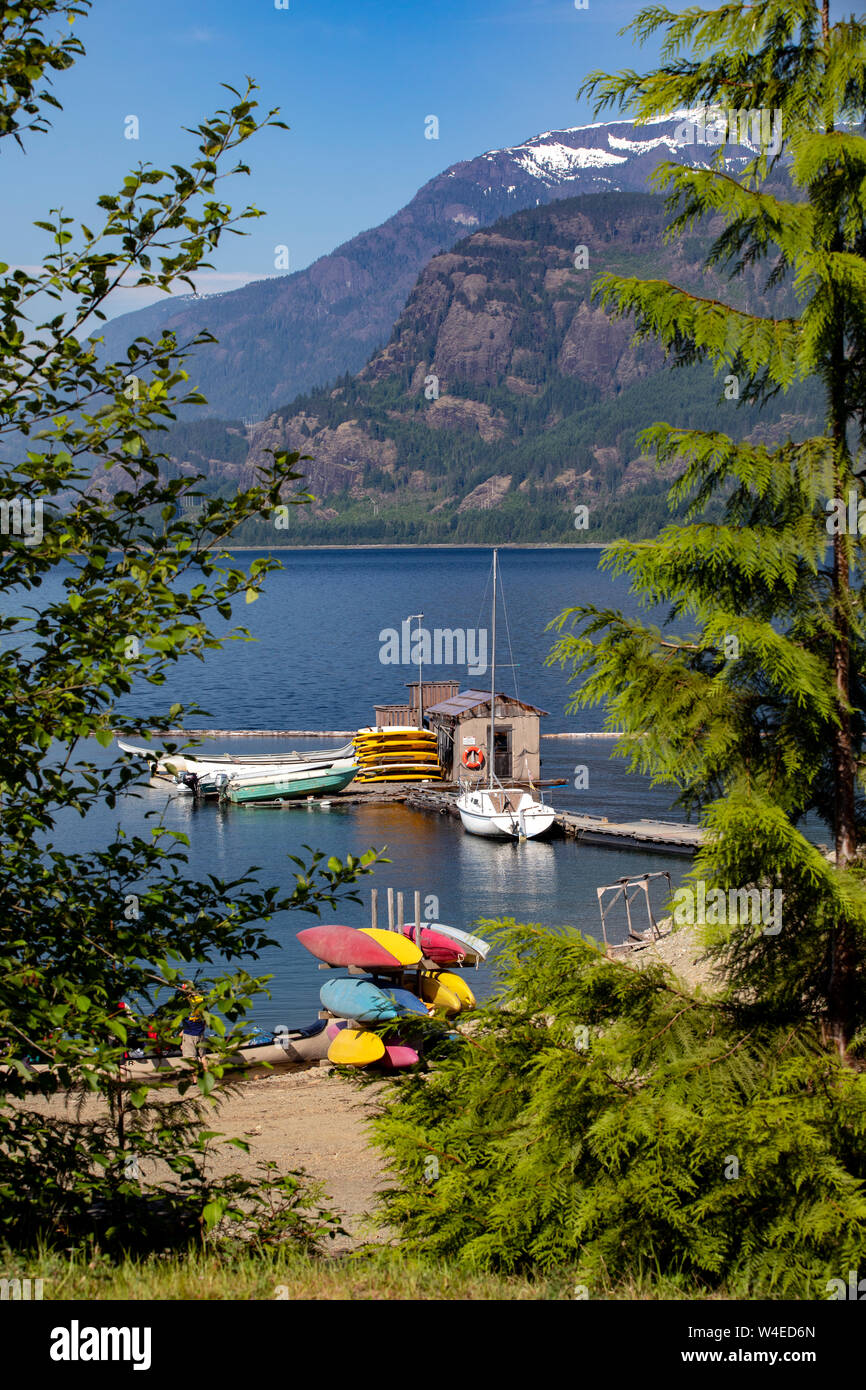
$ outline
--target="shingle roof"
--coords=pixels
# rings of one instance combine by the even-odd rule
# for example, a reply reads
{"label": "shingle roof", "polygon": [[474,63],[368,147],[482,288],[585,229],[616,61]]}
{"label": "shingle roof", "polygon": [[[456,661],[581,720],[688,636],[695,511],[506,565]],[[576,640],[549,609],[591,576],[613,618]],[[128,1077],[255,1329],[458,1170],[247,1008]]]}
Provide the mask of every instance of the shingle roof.
{"label": "shingle roof", "polygon": [[[427,707],[426,714],[442,714],[456,717],[474,711],[480,707],[490,707],[490,692],[470,689],[435,705]],[[497,692],[496,699],[519,705],[522,709],[541,716],[546,716],[547,712],[501,692]]]}

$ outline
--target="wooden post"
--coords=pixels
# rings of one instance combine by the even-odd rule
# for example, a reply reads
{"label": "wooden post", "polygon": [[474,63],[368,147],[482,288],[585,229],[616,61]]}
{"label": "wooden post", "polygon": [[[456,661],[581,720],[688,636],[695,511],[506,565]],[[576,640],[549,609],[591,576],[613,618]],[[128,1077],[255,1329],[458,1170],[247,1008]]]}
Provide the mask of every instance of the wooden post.
{"label": "wooden post", "polygon": [[415,945],[420,948],[421,944],[421,895],[419,890],[414,891],[414,913],[415,935]]}
{"label": "wooden post", "polygon": [[394,888],[388,887],[387,892],[388,914],[388,931],[395,931],[394,910]]}
{"label": "wooden post", "polygon": [[404,897],[403,893],[398,891],[397,896],[397,923],[396,930],[401,932],[404,922]]}
{"label": "wooden post", "polygon": [[371,891],[371,927],[375,930],[378,925],[378,889],[374,888]]}

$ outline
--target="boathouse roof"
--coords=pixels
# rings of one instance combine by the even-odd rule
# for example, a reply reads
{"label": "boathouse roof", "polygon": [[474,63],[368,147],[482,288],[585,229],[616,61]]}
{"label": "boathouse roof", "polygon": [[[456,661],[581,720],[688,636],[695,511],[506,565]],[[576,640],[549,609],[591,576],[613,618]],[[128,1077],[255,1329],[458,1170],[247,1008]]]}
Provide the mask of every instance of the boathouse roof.
{"label": "boathouse roof", "polygon": [[[469,689],[439,703],[428,707],[426,711],[427,715],[440,714],[457,718],[489,707],[491,699],[490,692]],[[509,703],[540,717],[546,717],[548,712],[502,692],[496,692],[496,699]]]}

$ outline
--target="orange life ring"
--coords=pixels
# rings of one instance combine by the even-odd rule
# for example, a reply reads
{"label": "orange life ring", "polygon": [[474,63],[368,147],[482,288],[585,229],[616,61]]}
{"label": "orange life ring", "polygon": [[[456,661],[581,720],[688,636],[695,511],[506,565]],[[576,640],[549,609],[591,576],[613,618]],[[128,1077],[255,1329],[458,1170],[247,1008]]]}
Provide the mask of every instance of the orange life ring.
{"label": "orange life ring", "polygon": [[473,745],[463,750],[462,759],[463,765],[470,770],[475,771],[479,770],[483,767],[485,759],[483,751],[480,747]]}

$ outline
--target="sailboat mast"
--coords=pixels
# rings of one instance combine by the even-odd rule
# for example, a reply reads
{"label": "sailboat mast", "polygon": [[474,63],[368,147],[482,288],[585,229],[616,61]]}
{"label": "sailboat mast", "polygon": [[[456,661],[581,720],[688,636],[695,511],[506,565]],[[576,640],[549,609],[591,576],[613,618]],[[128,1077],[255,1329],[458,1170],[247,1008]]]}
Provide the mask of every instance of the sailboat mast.
{"label": "sailboat mast", "polygon": [[493,552],[493,591],[492,614],[491,697],[488,757],[488,781],[491,789],[493,785],[494,766],[496,675],[496,627],[498,552],[494,547]]}

